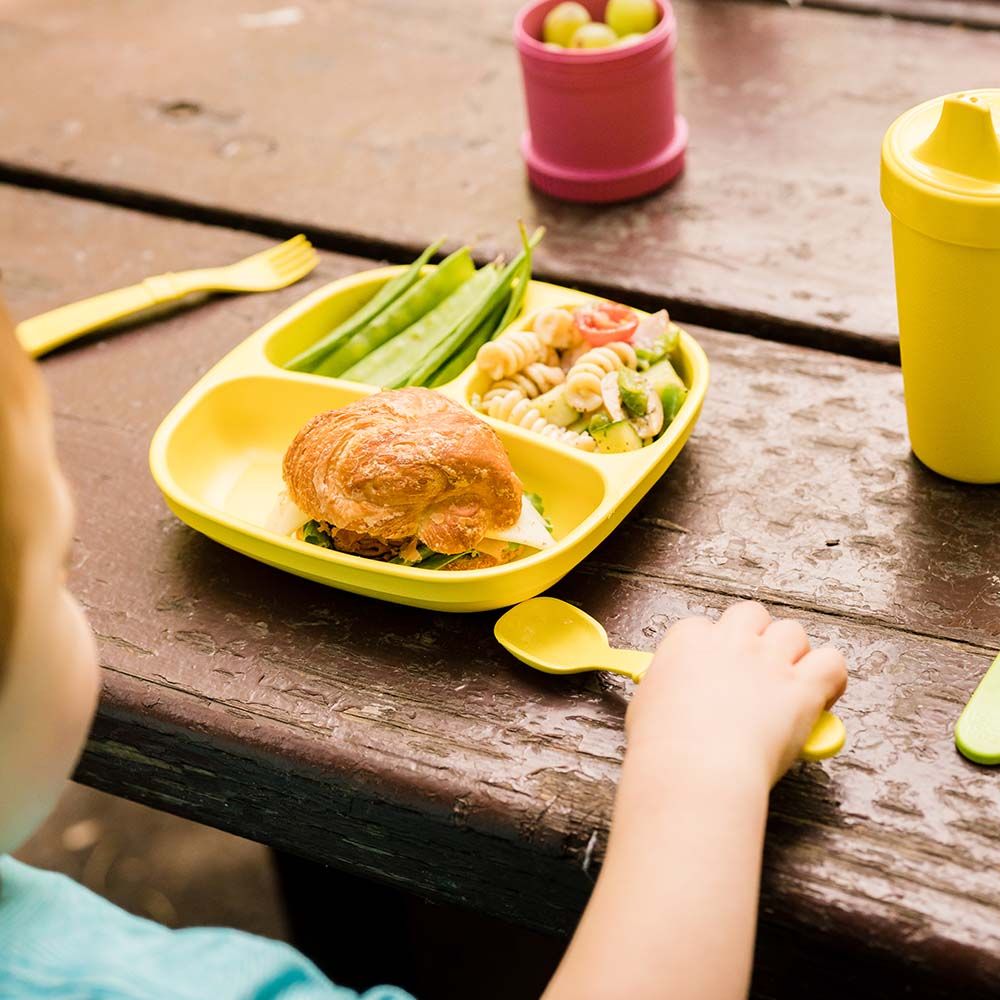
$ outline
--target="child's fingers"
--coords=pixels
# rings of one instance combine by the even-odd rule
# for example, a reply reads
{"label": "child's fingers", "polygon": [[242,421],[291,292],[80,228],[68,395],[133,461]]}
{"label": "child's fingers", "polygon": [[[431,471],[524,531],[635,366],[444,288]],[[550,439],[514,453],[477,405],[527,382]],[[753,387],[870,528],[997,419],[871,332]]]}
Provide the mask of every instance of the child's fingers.
{"label": "child's fingers", "polygon": [[659,668],[660,663],[666,663],[673,655],[690,646],[700,646],[704,644],[706,634],[713,626],[711,621],[704,617],[691,617],[685,619],[677,620],[670,628],[654,654],[653,661],[650,669]]}
{"label": "child's fingers", "polygon": [[787,658],[790,662],[795,663],[808,653],[810,646],[809,639],[802,625],[797,622],[789,620],[781,620],[771,624],[762,635],[763,641],[779,655]]}
{"label": "child's fingers", "polygon": [[700,616],[695,616],[679,620],[672,625],[668,632],[667,638],[671,638],[675,640],[697,639],[704,635],[705,631],[711,627],[710,619]]}
{"label": "child's fingers", "polygon": [[797,673],[815,694],[818,706],[829,708],[839,699],[846,689],[848,676],[846,661],[842,653],[832,646],[825,646],[809,652],[798,661],[795,668]]}
{"label": "child's fingers", "polygon": [[772,623],[771,615],[759,602],[743,601],[730,606],[720,617],[718,624],[722,626],[748,630],[755,634],[762,634]]}

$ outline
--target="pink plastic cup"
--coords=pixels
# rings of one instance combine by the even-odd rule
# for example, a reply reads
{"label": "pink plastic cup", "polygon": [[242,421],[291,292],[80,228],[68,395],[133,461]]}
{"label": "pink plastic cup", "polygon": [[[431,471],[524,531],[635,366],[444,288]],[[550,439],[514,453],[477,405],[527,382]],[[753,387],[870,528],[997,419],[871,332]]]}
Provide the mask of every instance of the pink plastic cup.
{"label": "pink plastic cup", "polygon": [[[560,0],[531,0],[516,15],[514,35],[521,62],[529,124],[521,143],[530,182],[539,189],[561,199],[584,202],[609,202],[638,197],[660,188],[676,177],[683,168],[688,132],[686,121],[676,112],[673,56],[676,43],[676,23],[668,0],[656,0],[661,13],[659,23],[639,41],[625,46],[573,51],[546,47],[541,40],[544,17]],[[581,0],[595,20],[602,19],[607,0]]]}

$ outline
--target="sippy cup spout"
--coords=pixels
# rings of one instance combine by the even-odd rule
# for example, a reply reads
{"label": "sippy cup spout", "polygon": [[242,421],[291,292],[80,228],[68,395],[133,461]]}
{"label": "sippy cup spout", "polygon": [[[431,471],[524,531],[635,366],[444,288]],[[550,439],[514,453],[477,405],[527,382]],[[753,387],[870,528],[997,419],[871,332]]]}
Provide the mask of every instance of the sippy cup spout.
{"label": "sippy cup spout", "polygon": [[913,151],[914,158],[929,166],[947,170],[978,180],[989,182],[1000,182],[1000,140],[994,122],[990,104],[981,94],[959,94],[944,98],[938,123],[925,141]]}

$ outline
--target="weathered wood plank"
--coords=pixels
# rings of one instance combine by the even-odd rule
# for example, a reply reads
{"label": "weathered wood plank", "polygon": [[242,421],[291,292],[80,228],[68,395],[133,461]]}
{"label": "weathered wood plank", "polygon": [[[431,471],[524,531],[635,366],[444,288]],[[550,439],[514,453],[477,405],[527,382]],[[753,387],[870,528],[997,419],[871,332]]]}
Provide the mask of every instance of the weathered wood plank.
{"label": "weathered wood plank", "polygon": [[[994,0],[799,0],[802,6],[820,9],[837,10],[879,16],[886,15],[901,19],[947,25],[957,25],[986,30],[1000,28],[1000,5]],[[790,0],[774,0],[780,3],[790,3]]]}
{"label": "weathered wood plank", "polygon": [[941,478],[921,465],[908,449],[900,370],[888,366],[744,338],[699,334],[711,358],[713,380],[694,446],[683,453],[660,485],[632,515],[632,529],[596,552],[589,563],[596,575],[647,573],[654,580],[807,607],[830,609],[860,619],[987,645],[1000,643],[1000,540],[996,532],[1000,491],[990,487],[972,488]]}
{"label": "weathered wood plank", "polygon": [[[704,340],[713,364],[713,383],[694,447],[684,452],[660,486],[639,506],[629,522],[642,529],[619,533],[614,546],[603,546],[590,561],[599,573],[631,573],[639,565],[658,581],[822,609],[986,645],[1000,641],[1000,586],[993,569],[1000,560],[1000,540],[995,533],[997,490],[965,487],[932,474],[911,456],[906,438],[899,370],[892,367],[706,332]],[[22,316],[135,279],[151,271],[222,262],[266,245],[260,238],[217,228],[171,223],[75,200],[0,188],[0,207],[13,241],[0,249],[6,292]],[[137,356],[118,396],[93,399],[87,420],[149,437],[173,401],[233,343],[316,284],[370,264],[357,258],[324,256],[324,264],[306,283],[273,295],[219,301],[178,321],[187,341],[183,351],[156,328],[139,331],[129,342]],[[68,400],[86,399],[87,387],[100,381],[110,340],[69,362]],[[218,339],[208,339],[201,329],[216,314],[241,317],[239,327],[220,326]],[[166,380],[170,387],[150,395],[147,379]],[[99,219],[105,238],[86,245]],[[70,419],[84,419],[57,401],[57,408]],[[145,452],[141,452],[135,474],[144,474]]]}
{"label": "weathered wood plank", "polygon": [[[494,615],[448,616],[381,604],[319,587],[251,562],[189,531],[166,511],[146,470],[147,439],[167,408],[211,362],[304,288],[272,296],[225,300],[49,358],[43,366],[54,394],[60,447],[81,511],[71,580],[99,635],[106,693],[79,777],[100,787],[373,877],[548,929],[570,928],[590,887],[585,862],[600,860],[621,757],[627,686],[602,678],[557,679],[534,674],[511,661],[490,639]],[[817,997],[833,995],[827,971],[784,959],[787,949],[864,949],[860,970],[844,976],[857,996],[885,996],[885,980],[915,996],[985,995],[1000,971],[1000,833],[991,778],[954,753],[951,724],[991,656],[997,583],[983,568],[996,563],[996,542],[984,528],[998,493],[943,484],[913,465],[902,439],[896,369],[698,329],[712,360],[714,383],[703,420],[681,460],[613,537],[555,591],[602,617],[615,641],[651,649],[673,619],[720,610],[734,594],[756,594],[804,618],[814,639],[842,644],[852,661],[852,685],[841,709],[852,736],[847,752],[831,762],[800,767],[775,791],[767,853],[760,943],[766,989],[810,988]],[[0,187],[0,262],[18,315],[103,287],[73,257],[92,231],[115,234],[86,265],[98,271],[122,261],[114,280],[256,249],[256,238]],[[318,281],[360,265],[360,261],[325,256]]]}
{"label": "weathered wood plank", "polygon": [[[220,702],[198,694],[109,672],[108,697],[80,774],[87,781],[399,885],[548,928],[570,928],[591,884],[583,869],[593,835],[599,860],[618,771],[623,703],[620,690],[550,681],[527,674],[485,644],[490,622],[411,622],[407,611],[394,633],[395,663],[381,649],[376,665],[367,658],[368,641],[336,642],[325,632],[307,659],[296,639],[294,656],[281,667],[256,660],[254,676],[236,658],[169,649],[172,664],[185,657],[190,674],[232,673]],[[989,658],[948,644],[807,615],[811,634],[843,644],[854,661],[853,689],[843,709],[853,742],[845,756],[821,767],[801,767],[774,796],[766,866],[761,949],[791,932],[805,950],[823,945],[857,949],[898,973],[898,984],[919,996],[954,996],[947,990],[996,980],[998,932],[995,811],[989,777],[961,761],[950,746],[949,719]],[[717,610],[724,601],[677,588],[636,591],[616,582],[608,596],[630,601],[630,623],[616,637],[652,646],[665,618]],[[248,579],[236,613],[253,611],[268,586],[263,571],[225,553],[230,578]],[[568,581],[559,592],[589,606],[589,587]],[[364,691],[344,680],[352,669],[365,669],[369,685]],[[128,665],[130,654],[105,646],[107,661]],[[474,664],[462,659],[477,637],[485,645]],[[298,596],[271,593],[279,614]],[[340,608],[349,614],[381,619],[369,607]],[[799,987],[822,987],[818,965]],[[467,702],[456,706],[454,690],[461,687]],[[289,648],[279,629],[274,643]]]}
{"label": "weathered wood plank", "polygon": [[331,243],[403,256],[441,234],[477,244],[482,256],[514,245],[518,216],[550,226],[537,261],[546,275],[671,301],[688,320],[840,347],[855,353],[891,358],[895,350],[895,320],[887,221],[877,195],[880,135],[895,115],[920,100],[992,78],[1000,53],[1000,34],[754,3],[680,0],[678,68],[681,104],[693,126],[688,173],[673,190],[627,206],[596,208],[562,206],[528,191],[516,147],[523,120],[517,61],[509,39],[515,0],[364,4],[302,0],[292,8],[291,23],[270,28],[235,0],[194,7],[186,0],[146,6],[11,0],[0,28],[0,91],[18,96],[4,108],[3,169],[85,181],[104,197],[170,199],[260,226],[307,228]]}
{"label": "weathered wood plank", "polygon": [[[251,233],[179,221],[173,222],[86,201],[0,184],[0,287],[15,322],[50,309],[139,281],[152,274],[228,264],[273,245],[275,241]],[[150,310],[149,317],[183,315],[192,310],[189,336],[197,342],[199,325],[208,317],[224,326],[235,315],[241,324],[260,325],[320,285],[378,263],[367,259],[324,253],[317,269],[299,284],[273,293],[233,297],[217,296],[206,306],[204,296],[194,296],[178,304]],[[143,327],[133,346],[142,354],[147,340],[155,340],[157,327],[147,325],[147,315],[94,335],[99,356],[121,330]],[[191,371],[185,350],[173,343],[165,361]],[[213,355],[198,351],[201,365],[211,361]],[[129,394],[132,386],[123,381],[122,394]],[[63,353],[79,350],[71,345]]]}

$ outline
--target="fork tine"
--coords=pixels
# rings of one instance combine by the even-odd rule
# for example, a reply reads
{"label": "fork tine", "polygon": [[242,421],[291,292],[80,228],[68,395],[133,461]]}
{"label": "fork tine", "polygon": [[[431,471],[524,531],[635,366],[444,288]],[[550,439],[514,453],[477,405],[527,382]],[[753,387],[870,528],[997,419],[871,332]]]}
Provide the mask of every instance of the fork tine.
{"label": "fork tine", "polygon": [[266,266],[270,264],[274,256],[284,254],[287,243],[283,243],[276,246],[267,248],[230,265],[235,268],[245,266],[262,265]]}
{"label": "fork tine", "polygon": [[304,234],[298,234],[297,236],[280,245],[277,249],[282,250],[289,250],[301,247],[301,246],[310,245]]}
{"label": "fork tine", "polygon": [[270,258],[268,262],[272,267],[284,267],[289,263],[308,258],[310,256],[314,256],[315,252],[310,245],[307,244],[294,247],[287,250]]}
{"label": "fork tine", "polygon": [[286,284],[292,284],[312,272],[313,266],[306,266],[299,269],[284,273],[280,276],[282,281]]}
{"label": "fork tine", "polygon": [[274,254],[270,259],[270,263],[275,264],[281,264],[291,260],[297,260],[301,257],[306,257],[315,252],[311,246],[301,246],[291,247],[279,254]]}
{"label": "fork tine", "polygon": [[319,262],[319,257],[312,245],[302,233],[284,242],[268,248],[232,265],[235,270],[233,277],[240,287],[263,288],[284,287],[297,281],[313,270]]}
{"label": "fork tine", "polygon": [[312,244],[302,236],[295,240],[289,241],[273,248],[271,256],[276,257],[281,257],[302,252],[304,250],[312,249]]}
{"label": "fork tine", "polygon": [[305,235],[300,233],[277,245],[271,248],[272,251],[277,251],[282,249],[300,244],[307,241]]}
{"label": "fork tine", "polygon": [[296,253],[302,246],[311,246],[302,234],[299,235],[289,240],[275,246],[269,248],[259,254],[260,258],[269,261],[281,258],[291,253]]}
{"label": "fork tine", "polygon": [[305,240],[301,237],[297,237],[296,239],[285,242],[269,249],[262,255],[268,260],[272,261],[297,252],[302,246]]}
{"label": "fork tine", "polygon": [[318,265],[318,256],[314,254],[308,256],[304,256],[298,260],[289,262],[275,269],[275,273],[283,278],[287,278],[291,275],[303,275],[313,270]]}
{"label": "fork tine", "polygon": [[299,268],[304,266],[313,267],[318,260],[318,256],[314,250],[311,248],[304,248],[296,253],[283,256],[280,260],[272,261],[272,266],[277,270],[282,272]]}

